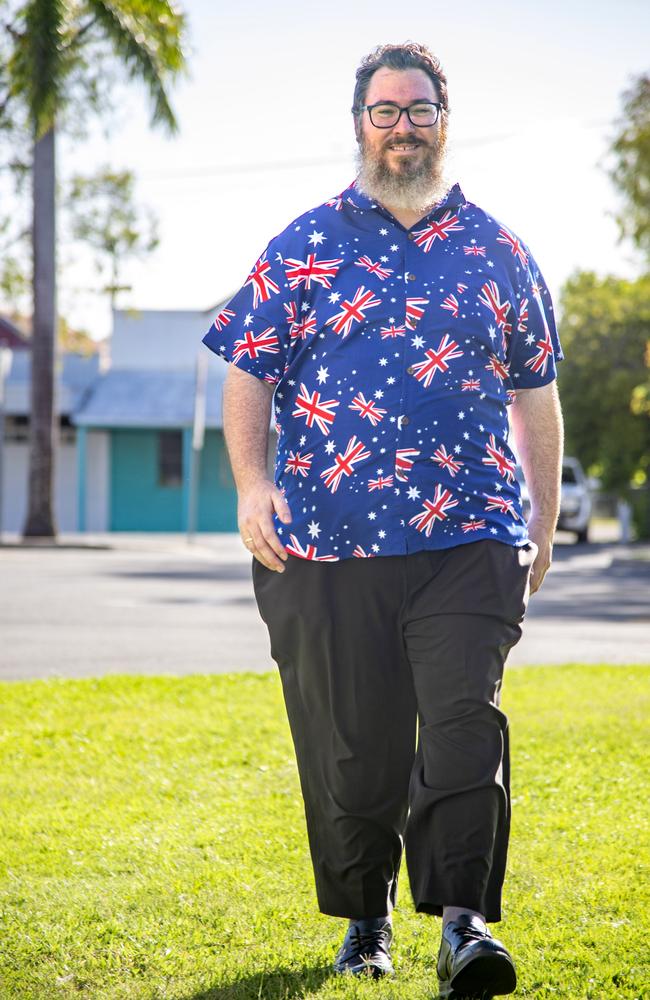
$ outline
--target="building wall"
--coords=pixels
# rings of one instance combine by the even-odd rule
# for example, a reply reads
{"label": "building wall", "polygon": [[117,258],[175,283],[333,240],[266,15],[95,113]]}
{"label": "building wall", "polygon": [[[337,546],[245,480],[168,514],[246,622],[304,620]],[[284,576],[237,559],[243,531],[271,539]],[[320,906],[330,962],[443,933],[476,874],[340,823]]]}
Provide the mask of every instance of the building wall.
{"label": "building wall", "polygon": [[[21,533],[24,527],[27,511],[29,456],[29,444],[22,442],[6,442],[4,446],[2,516],[2,530],[12,533]],[[74,440],[68,440],[60,444],[56,452],[55,465],[54,511],[57,530],[61,532],[77,531],[77,488],[76,449]]]}
{"label": "building wall", "polygon": [[86,503],[86,531],[91,532],[105,532],[110,529],[110,433],[102,430],[88,430],[87,435]]}
{"label": "building wall", "polygon": [[[161,486],[158,481],[158,430],[115,429],[111,432],[110,513],[110,531],[167,531],[178,532],[186,530],[184,489],[182,484],[175,486]],[[198,506],[197,530],[214,532],[237,530],[237,502],[236,493],[221,431],[207,431],[205,437],[205,446],[202,454]]]}

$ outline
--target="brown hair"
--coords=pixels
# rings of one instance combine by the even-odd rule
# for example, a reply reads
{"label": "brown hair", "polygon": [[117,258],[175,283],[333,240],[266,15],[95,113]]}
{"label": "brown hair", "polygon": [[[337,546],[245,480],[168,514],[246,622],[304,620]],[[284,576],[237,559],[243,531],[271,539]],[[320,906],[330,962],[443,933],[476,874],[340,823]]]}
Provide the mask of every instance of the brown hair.
{"label": "brown hair", "polygon": [[441,107],[441,123],[445,126],[449,110],[447,84],[447,78],[439,59],[424,45],[413,42],[407,42],[400,45],[379,45],[362,60],[356,72],[356,83],[354,92],[352,112],[357,116],[364,104],[371,77],[381,67],[397,70],[420,69],[424,71],[436,86]]}

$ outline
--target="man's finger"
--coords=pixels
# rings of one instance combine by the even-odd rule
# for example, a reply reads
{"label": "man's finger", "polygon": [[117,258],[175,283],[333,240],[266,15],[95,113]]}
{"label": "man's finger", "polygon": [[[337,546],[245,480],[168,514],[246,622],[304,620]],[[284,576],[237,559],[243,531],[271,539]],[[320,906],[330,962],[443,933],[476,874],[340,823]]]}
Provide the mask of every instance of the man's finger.
{"label": "man's finger", "polygon": [[283,522],[288,523],[292,520],[290,509],[288,504],[285,498],[279,490],[274,490],[271,495],[272,502],[275,510],[278,515]]}

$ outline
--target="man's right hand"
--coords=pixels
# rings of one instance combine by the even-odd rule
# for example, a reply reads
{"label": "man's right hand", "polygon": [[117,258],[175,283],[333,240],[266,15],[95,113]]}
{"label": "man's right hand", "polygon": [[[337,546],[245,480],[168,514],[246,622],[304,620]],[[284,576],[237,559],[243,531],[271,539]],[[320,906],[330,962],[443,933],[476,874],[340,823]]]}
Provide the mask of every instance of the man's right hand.
{"label": "man's right hand", "polygon": [[288,555],[274,528],[272,517],[274,512],[287,524],[291,522],[291,513],[286,500],[278,488],[268,478],[256,481],[244,490],[239,490],[238,513],[238,524],[240,533],[245,545],[261,563],[271,570],[282,572]]}

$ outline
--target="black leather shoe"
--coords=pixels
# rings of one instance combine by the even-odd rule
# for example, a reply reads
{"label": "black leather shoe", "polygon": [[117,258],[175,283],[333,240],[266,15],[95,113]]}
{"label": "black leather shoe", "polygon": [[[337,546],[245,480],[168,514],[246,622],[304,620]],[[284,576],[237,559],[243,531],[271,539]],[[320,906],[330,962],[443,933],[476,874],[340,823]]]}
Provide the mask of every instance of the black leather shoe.
{"label": "black leather shoe", "polygon": [[350,924],[342,945],[336,955],[334,962],[334,971],[338,973],[351,972],[354,976],[367,975],[377,978],[394,973],[391,959],[390,950],[392,939],[392,926],[390,921],[385,918],[373,918],[356,921]]}
{"label": "black leather shoe", "polygon": [[512,958],[503,944],[492,936],[485,923],[476,916],[462,913],[456,920],[447,923],[443,931],[437,966],[439,982],[439,995],[442,1000],[490,1000],[494,997],[512,993],[516,987],[516,972]]}

